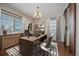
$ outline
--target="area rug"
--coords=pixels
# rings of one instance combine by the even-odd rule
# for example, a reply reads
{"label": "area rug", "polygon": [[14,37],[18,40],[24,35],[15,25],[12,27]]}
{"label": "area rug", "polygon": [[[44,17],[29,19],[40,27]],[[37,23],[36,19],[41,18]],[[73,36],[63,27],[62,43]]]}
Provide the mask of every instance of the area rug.
{"label": "area rug", "polygon": [[[51,52],[49,53],[43,50],[38,46],[35,46],[37,47],[33,49],[33,56],[58,56],[58,52],[57,43],[56,42],[52,42],[51,44],[51,48],[52,48]],[[19,51],[19,45],[15,46],[6,50],[7,54],[10,56],[23,56]]]}

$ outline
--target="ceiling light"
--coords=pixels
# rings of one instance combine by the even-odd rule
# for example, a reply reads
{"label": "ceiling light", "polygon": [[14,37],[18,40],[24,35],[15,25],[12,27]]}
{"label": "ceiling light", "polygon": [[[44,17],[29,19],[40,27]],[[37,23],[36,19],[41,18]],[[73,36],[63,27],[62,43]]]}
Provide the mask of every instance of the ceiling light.
{"label": "ceiling light", "polygon": [[42,15],[39,9],[39,7],[37,7],[37,10],[34,14],[34,18],[38,20],[41,19]]}

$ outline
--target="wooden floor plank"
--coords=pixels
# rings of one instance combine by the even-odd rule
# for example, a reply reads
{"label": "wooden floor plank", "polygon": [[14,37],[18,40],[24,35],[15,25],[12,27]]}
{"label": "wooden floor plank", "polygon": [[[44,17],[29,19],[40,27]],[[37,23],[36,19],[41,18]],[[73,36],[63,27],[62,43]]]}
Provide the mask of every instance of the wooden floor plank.
{"label": "wooden floor plank", "polygon": [[58,52],[59,56],[72,56],[72,55],[69,51],[69,47],[68,46],[66,47],[65,48],[64,43],[60,42],[58,42]]}

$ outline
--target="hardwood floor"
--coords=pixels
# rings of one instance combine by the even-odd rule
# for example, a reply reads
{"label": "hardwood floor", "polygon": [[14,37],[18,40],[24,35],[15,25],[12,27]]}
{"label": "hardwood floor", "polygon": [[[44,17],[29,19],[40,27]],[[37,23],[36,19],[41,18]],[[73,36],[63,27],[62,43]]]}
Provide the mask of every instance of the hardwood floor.
{"label": "hardwood floor", "polygon": [[8,55],[5,50],[1,51],[0,52],[0,56],[8,56]]}
{"label": "hardwood floor", "polygon": [[69,51],[69,47],[64,47],[64,43],[60,42],[56,42],[58,43],[58,52],[59,56],[72,56],[72,55]]}
{"label": "hardwood floor", "polygon": [[[69,51],[69,47],[64,47],[64,43],[60,42],[56,42],[58,43],[58,55],[61,56],[72,56],[72,55]],[[0,52],[0,56],[8,56],[8,55],[5,50],[1,51]]]}

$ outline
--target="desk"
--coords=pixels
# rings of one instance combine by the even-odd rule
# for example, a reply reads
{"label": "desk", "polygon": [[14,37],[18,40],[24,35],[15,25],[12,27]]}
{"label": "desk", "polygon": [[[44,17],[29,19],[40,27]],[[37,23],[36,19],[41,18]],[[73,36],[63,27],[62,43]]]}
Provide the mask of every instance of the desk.
{"label": "desk", "polygon": [[43,40],[47,38],[47,37],[46,33],[45,35],[43,35],[36,37],[28,37],[30,38],[26,37],[21,37],[20,40],[20,53],[25,56],[32,56],[33,52],[33,45],[37,40],[38,42],[38,40],[42,42]]}

